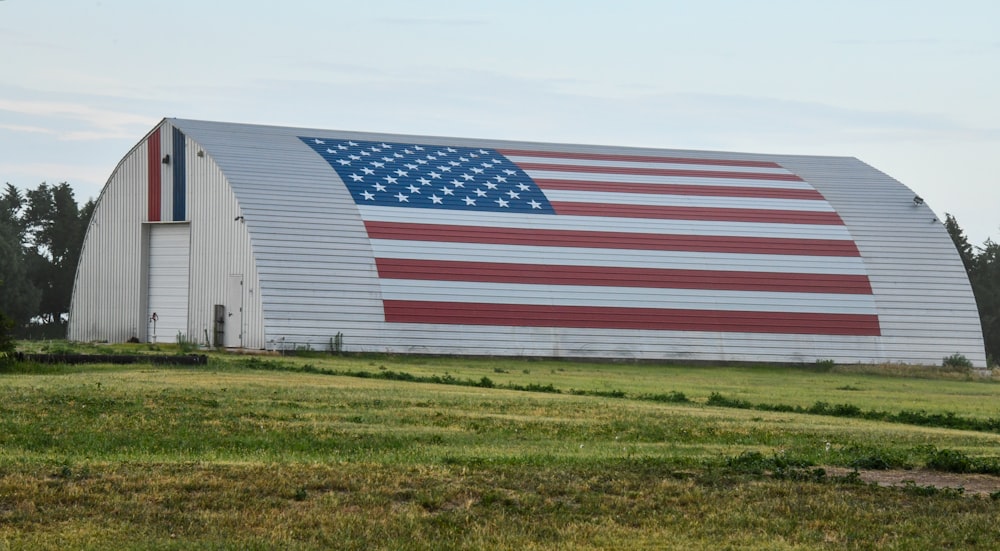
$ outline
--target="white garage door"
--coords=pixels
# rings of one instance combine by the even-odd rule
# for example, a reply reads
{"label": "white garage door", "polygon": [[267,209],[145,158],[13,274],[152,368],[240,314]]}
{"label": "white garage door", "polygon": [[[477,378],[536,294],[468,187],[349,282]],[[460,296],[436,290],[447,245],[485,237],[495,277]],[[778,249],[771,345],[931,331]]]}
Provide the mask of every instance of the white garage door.
{"label": "white garage door", "polygon": [[176,342],[179,333],[187,337],[189,259],[190,241],[188,224],[155,224],[150,226],[149,240],[148,297],[148,341],[153,342]]}

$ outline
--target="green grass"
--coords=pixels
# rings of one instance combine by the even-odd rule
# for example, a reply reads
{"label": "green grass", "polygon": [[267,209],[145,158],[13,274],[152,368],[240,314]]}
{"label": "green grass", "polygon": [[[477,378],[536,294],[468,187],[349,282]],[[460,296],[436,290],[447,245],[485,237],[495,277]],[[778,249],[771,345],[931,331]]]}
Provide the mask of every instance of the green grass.
{"label": "green grass", "polygon": [[[213,353],[207,367],[20,365],[0,373],[0,549],[134,548],[139,549],[642,549],[991,548],[995,543],[998,500],[927,487],[881,488],[826,474],[823,468],[879,465],[900,468],[988,465],[998,460],[1000,434],[805,414],[707,406],[713,392],[756,403],[810,406],[818,401],[891,411],[914,409],[985,419],[994,417],[1000,386],[988,380],[964,380],[951,374],[922,373],[920,378],[790,368],[696,367],[486,359],[361,356],[254,359]],[[169,346],[91,347],[103,353],[175,353]],[[411,375],[413,380],[375,379],[386,372]],[[648,399],[682,392],[687,402]],[[545,393],[510,390],[506,387],[551,389]],[[416,382],[436,378],[453,384]],[[67,347],[62,342],[30,346]]]}

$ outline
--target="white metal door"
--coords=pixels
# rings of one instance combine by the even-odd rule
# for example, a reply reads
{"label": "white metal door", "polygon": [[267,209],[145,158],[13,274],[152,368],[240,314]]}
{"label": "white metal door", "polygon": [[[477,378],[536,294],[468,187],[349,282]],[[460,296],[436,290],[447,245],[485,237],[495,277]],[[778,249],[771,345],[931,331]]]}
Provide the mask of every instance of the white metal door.
{"label": "white metal door", "polygon": [[226,312],[224,346],[230,348],[238,348],[242,347],[242,334],[243,318],[242,314],[243,306],[243,276],[240,274],[232,274],[228,276],[227,287]]}
{"label": "white metal door", "polygon": [[189,262],[190,246],[190,230],[188,224],[154,224],[149,226],[148,310],[147,314],[148,330],[148,341],[153,342],[176,342],[179,333],[187,339]]}

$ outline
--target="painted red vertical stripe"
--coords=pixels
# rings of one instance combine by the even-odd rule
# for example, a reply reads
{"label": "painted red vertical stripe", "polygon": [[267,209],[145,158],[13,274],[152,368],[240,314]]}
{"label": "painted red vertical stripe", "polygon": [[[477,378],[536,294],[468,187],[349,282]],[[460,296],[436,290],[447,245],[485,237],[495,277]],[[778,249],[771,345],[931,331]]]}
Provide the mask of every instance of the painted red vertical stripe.
{"label": "painted red vertical stripe", "polygon": [[147,185],[148,205],[148,221],[153,222],[161,221],[161,146],[160,129],[158,128],[151,133],[147,139],[148,167],[148,181]]}

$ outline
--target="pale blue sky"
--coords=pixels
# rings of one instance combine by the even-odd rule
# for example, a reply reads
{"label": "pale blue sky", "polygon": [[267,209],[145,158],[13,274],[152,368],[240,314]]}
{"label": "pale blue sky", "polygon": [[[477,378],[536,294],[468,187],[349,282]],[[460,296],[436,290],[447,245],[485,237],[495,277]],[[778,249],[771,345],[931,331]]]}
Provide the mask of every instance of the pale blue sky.
{"label": "pale blue sky", "polygon": [[855,0],[555,1],[276,1],[0,0],[0,181],[23,187],[69,181],[80,200],[96,196],[120,159],[164,116],[337,129],[541,141],[857,157],[910,186],[940,215],[954,213],[974,244],[1000,237],[1000,100],[1000,1]]}

